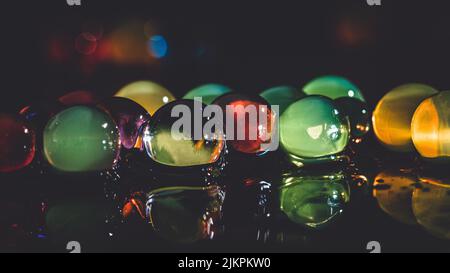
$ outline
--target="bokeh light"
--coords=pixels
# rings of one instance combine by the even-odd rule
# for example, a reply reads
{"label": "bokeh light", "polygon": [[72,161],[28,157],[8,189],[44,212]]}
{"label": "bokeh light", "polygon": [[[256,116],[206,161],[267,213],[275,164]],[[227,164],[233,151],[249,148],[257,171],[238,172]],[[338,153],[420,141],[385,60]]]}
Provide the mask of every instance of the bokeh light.
{"label": "bokeh light", "polygon": [[149,39],[148,44],[151,55],[156,58],[162,58],[166,56],[168,51],[168,45],[166,39],[161,35],[154,35]]}
{"label": "bokeh light", "polygon": [[75,40],[75,48],[80,54],[87,55],[94,53],[97,48],[97,39],[92,34],[85,32],[78,35]]}

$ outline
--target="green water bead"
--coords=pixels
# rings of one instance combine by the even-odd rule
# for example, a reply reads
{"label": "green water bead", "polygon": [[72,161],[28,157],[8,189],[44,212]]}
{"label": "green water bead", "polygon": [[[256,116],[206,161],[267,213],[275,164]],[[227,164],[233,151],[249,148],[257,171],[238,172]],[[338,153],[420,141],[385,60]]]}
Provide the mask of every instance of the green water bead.
{"label": "green water bead", "polygon": [[308,95],[322,95],[328,97],[332,99],[336,99],[342,97],[349,97],[357,99],[365,102],[364,96],[361,91],[358,87],[348,80],[342,77],[338,76],[333,76],[332,75],[319,77],[314,79],[308,83],[303,87],[303,91]]}
{"label": "green water bead", "polygon": [[349,141],[349,123],[348,118],[341,114],[331,99],[321,96],[309,96],[290,105],[281,116],[280,121],[280,141],[282,147],[296,165],[301,165],[302,160],[313,160],[325,157],[333,158],[333,156],[342,152],[346,147]]}
{"label": "green water bead", "polygon": [[304,175],[293,175],[289,174],[284,176],[280,190],[280,208],[292,222],[305,226],[313,228],[320,228],[332,222],[335,218],[341,214],[345,206],[350,200],[350,189],[346,177],[343,173],[332,173],[332,174],[312,176]]}
{"label": "green water bead", "polygon": [[227,93],[229,93],[232,91],[229,87],[219,84],[206,84],[197,87],[191,90],[183,96],[183,99],[193,99],[196,97],[201,97],[204,104],[210,104],[218,97]]}
{"label": "green water bead", "polygon": [[111,168],[117,159],[120,145],[119,136],[119,132],[117,126],[110,116],[96,108],[84,106],[77,106],[66,109],[54,116],[47,124],[44,131],[44,150],[45,156],[50,164],[58,170],[70,172],[77,172],[102,170]]}
{"label": "green water bead", "polygon": [[298,100],[306,96],[305,94],[293,87],[287,86],[277,86],[264,91],[259,95],[262,97],[273,106],[274,105],[279,105],[279,113],[282,114],[286,110],[289,105]]}

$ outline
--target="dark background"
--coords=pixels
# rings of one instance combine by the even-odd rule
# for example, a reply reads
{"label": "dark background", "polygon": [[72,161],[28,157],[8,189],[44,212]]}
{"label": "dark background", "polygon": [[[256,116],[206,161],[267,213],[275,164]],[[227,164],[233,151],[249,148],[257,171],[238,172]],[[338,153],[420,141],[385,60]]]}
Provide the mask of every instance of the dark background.
{"label": "dark background", "polygon": [[[132,81],[146,79],[161,83],[180,98],[190,89],[204,83],[215,82],[227,85],[239,92],[255,94],[275,85],[291,85],[299,88],[314,77],[326,74],[334,74],[347,77],[361,88],[371,108],[388,91],[398,85],[410,82],[421,82],[446,91],[450,86],[448,63],[450,56],[450,9],[445,1],[430,1],[382,0],[382,7],[368,6],[365,0],[341,1],[310,0],[299,1],[118,1],[82,0],[82,6],[68,6],[65,0],[17,1],[2,2],[0,9],[0,71],[1,87],[0,112],[15,112],[37,100],[56,98],[68,92],[81,89],[90,91],[102,97],[111,96],[122,86]],[[227,195],[230,211],[243,213],[230,222],[237,225],[217,245],[199,249],[239,252],[276,251],[366,251],[365,244],[371,240],[381,240],[386,251],[449,251],[448,241],[437,239],[415,227],[407,227],[386,216],[372,199],[367,200],[371,192],[362,194],[361,201],[356,198],[341,224],[319,235],[295,237],[292,246],[264,248],[253,240],[254,223],[242,221],[248,218],[241,206],[243,200],[252,200],[240,188]],[[87,56],[74,50],[74,41],[83,29],[85,22],[92,22],[103,26],[102,41],[107,40],[115,30],[132,22],[143,26],[149,19],[155,27],[155,34],[163,35],[168,40],[169,50],[167,56],[159,60],[123,62],[98,58],[97,53]],[[130,250],[160,251],[164,244],[142,239],[142,234],[131,229]],[[378,171],[373,161],[363,158],[370,182]],[[380,148],[372,142],[364,142],[365,148],[359,155],[370,156]],[[101,251],[125,251],[127,246],[125,242],[112,249],[100,243]],[[298,227],[281,222],[282,228],[298,231]],[[246,177],[254,174],[249,172],[236,174]],[[258,166],[252,171],[258,174],[262,168]],[[308,246],[299,249],[298,241]],[[25,191],[30,196],[34,191]],[[57,251],[65,251],[63,246]]]}
{"label": "dark background", "polygon": [[[335,74],[347,77],[362,89],[371,106],[385,93],[397,85],[409,82],[420,82],[432,85],[441,90],[449,88],[447,64],[450,58],[450,24],[449,9],[444,1],[382,1],[382,7],[370,6],[364,0],[342,1],[106,1],[82,0],[82,6],[68,6],[65,0],[45,1],[16,1],[2,2],[0,14],[0,31],[2,39],[0,50],[2,56],[0,64],[2,88],[1,111],[14,111],[37,99],[56,97],[71,91],[82,89],[104,96],[111,96],[123,85],[134,80],[147,79],[161,83],[179,97],[192,88],[203,83],[216,82],[225,84],[240,92],[255,93],[276,85],[285,84],[301,87],[312,78],[325,74]],[[103,26],[103,38],[126,22],[135,21],[146,23],[149,19],[157,28],[157,34],[164,35],[169,45],[168,55],[164,58],[147,64],[125,64],[99,60],[93,65],[85,61],[84,56],[73,49],[73,42],[86,22],[95,22]],[[61,61],[52,60],[49,55],[49,46],[52,39],[67,42],[63,47],[69,57]]]}

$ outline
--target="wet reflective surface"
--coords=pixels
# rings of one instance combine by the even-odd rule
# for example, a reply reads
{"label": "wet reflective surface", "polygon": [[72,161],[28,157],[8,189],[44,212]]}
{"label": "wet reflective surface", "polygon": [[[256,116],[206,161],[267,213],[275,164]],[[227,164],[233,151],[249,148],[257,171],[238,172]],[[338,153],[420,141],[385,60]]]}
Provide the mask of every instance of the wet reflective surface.
{"label": "wet reflective surface", "polygon": [[70,252],[66,248],[68,241],[79,241],[84,252],[345,252],[369,252],[366,245],[371,241],[379,241],[383,252],[450,252],[450,179],[443,168],[420,161],[413,155],[397,155],[382,149],[372,149],[369,154],[367,147],[378,147],[371,138],[364,146],[354,146],[347,153],[351,162],[316,167],[312,169],[292,167],[281,154],[273,153],[264,157],[238,161],[228,158],[229,166],[214,173],[204,173],[210,179],[203,179],[198,169],[184,169],[182,175],[162,175],[161,170],[153,169],[146,173],[136,170],[134,165],[127,165],[108,172],[72,175],[59,173],[37,174],[30,168],[18,173],[1,175],[6,186],[0,195],[0,202],[5,211],[0,220],[1,251]]}

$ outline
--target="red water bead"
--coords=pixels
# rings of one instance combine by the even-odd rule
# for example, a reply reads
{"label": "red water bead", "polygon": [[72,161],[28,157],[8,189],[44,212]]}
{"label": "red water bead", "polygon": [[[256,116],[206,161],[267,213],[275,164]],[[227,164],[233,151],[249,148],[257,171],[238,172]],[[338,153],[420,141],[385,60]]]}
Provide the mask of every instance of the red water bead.
{"label": "red water bead", "polygon": [[0,172],[13,172],[25,167],[31,163],[35,154],[35,133],[26,122],[19,117],[6,114],[0,114]]}
{"label": "red water bead", "polygon": [[74,91],[66,94],[58,98],[58,100],[61,104],[65,106],[86,105],[92,105],[98,103],[99,99],[92,93],[87,91],[81,90],[77,91]]}
{"label": "red water bead", "polygon": [[[254,99],[238,94],[227,94],[219,98],[214,102],[223,108],[225,120],[225,129],[227,137],[227,143],[230,144],[233,149],[240,152],[250,154],[261,154],[267,152],[263,143],[268,147],[271,140],[272,126],[274,123],[274,114],[271,110],[269,104],[261,99]],[[226,106],[233,106],[234,132],[227,132],[227,128],[226,123],[230,121],[226,117]],[[253,105],[256,110],[257,116],[256,123],[250,122],[250,118],[246,108]],[[260,106],[264,106],[265,112],[260,112]],[[244,139],[237,137],[242,133],[245,135]],[[233,135],[233,140],[229,140],[232,133]],[[244,127],[238,127],[243,123]]]}

